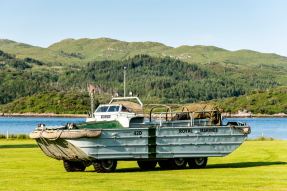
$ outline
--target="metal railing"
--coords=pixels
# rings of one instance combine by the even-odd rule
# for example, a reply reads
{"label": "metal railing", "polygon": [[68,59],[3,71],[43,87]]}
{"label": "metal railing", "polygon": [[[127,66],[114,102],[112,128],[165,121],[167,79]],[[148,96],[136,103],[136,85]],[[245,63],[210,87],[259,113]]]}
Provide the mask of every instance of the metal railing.
{"label": "metal railing", "polygon": [[189,113],[190,117],[191,115],[190,120],[191,123],[190,126],[194,126],[194,114],[197,113],[205,113],[203,114],[211,112],[217,112],[217,110],[205,110],[203,111],[196,111],[192,112],[188,111],[182,111],[166,112],[154,112],[151,114],[160,114],[159,125],[161,128],[162,124],[162,114],[166,114],[167,116],[167,114],[178,113]]}

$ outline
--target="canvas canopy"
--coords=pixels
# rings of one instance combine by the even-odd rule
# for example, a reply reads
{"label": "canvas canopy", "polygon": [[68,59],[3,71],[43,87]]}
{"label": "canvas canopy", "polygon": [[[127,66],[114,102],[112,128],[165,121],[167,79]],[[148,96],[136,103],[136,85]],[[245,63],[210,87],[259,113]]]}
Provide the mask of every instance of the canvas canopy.
{"label": "canvas canopy", "polygon": [[143,113],[143,108],[138,104],[133,102],[127,101],[117,101],[119,102],[114,102],[110,105],[116,105],[120,104],[127,108],[132,109],[134,113],[139,114],[143,114],[144,112]]}
{"label": "canvas canopy", "polygon": [[183,111],[188,111],[192,113],[196,111],[201,111],[216,110],[211,112],[198,113],[194,113],[194,119],[203,119],[210,118],[210,124],[219,125],[223,124],[222,123],[221,118],[221,114],[223,111],[223,109],[218,106],[206,104],[204,103],[200,103],[202,104],[193,105],[189,105],[183,108]]}

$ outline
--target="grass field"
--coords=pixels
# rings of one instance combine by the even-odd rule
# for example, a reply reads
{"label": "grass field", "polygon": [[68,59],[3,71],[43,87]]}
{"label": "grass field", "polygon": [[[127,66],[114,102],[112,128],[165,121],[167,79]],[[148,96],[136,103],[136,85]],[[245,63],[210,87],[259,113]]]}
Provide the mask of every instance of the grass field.
{"label": "grass field", "polygon": [[205,169],[164,170],[162,170],[158,167],[152,171],[143,171],[138,167],[136,162],[119,161],[117,169],[115,173],[100,174],[95,172],[92,166],[88,167],[85,172],[81,172],[67,173],[64,169],[62,162],[55,160],[44,155],[34,140],[0,140],[0,190],[287,190],[287,141],[247,141],[230,155],[222,158],[210,158]]}

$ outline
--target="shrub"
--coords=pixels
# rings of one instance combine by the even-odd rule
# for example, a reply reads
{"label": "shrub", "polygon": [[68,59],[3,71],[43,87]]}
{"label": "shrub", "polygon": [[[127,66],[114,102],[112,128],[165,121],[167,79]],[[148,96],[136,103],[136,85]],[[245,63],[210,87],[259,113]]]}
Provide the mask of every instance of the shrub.
{"label": "shrub", "polygon": [[273,98],[268,100],[269,105],[275,105],[277,102],[277,100]]}
{"label": "shrub", "polygon": [[270,115],[274,114],[275,112],[271,110],[269,110],[268,113]]}
{"label": "shrub", "polygon": [[17,134],[17,139],[30,139],[29,136],[30,135],[22,134]]}
{"label": "shrub", "polygon": [[259,136],[258,138],[254,139],[246,139],[249,141],[277,141],[277,139],[271,137],[267,138],[263,136]]}
{"label": "shrub", "polygon": [[58,92],[57,95],[60,99],[63,98],[64,94],[64,92]]}

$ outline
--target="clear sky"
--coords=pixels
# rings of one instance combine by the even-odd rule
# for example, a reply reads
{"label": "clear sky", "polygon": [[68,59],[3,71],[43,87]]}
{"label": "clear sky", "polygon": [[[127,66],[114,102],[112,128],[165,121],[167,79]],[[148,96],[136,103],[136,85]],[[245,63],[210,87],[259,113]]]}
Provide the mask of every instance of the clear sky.
{"label": "clear sky", "polygon": [[136,41],[150,41],[159,42],[169,46],[176,47],[183,45],[211,45],[230,50],[248,49],[266,53],[275,53],[280,55],[287,56],[287,0],[185,0],[92,0],[56,0],[0,0],[0,39],[7,39],[42,47],[47,47],[52,44],[67,38],[89,38],[93,39],[103,37],[111,38],[129,42]]}

